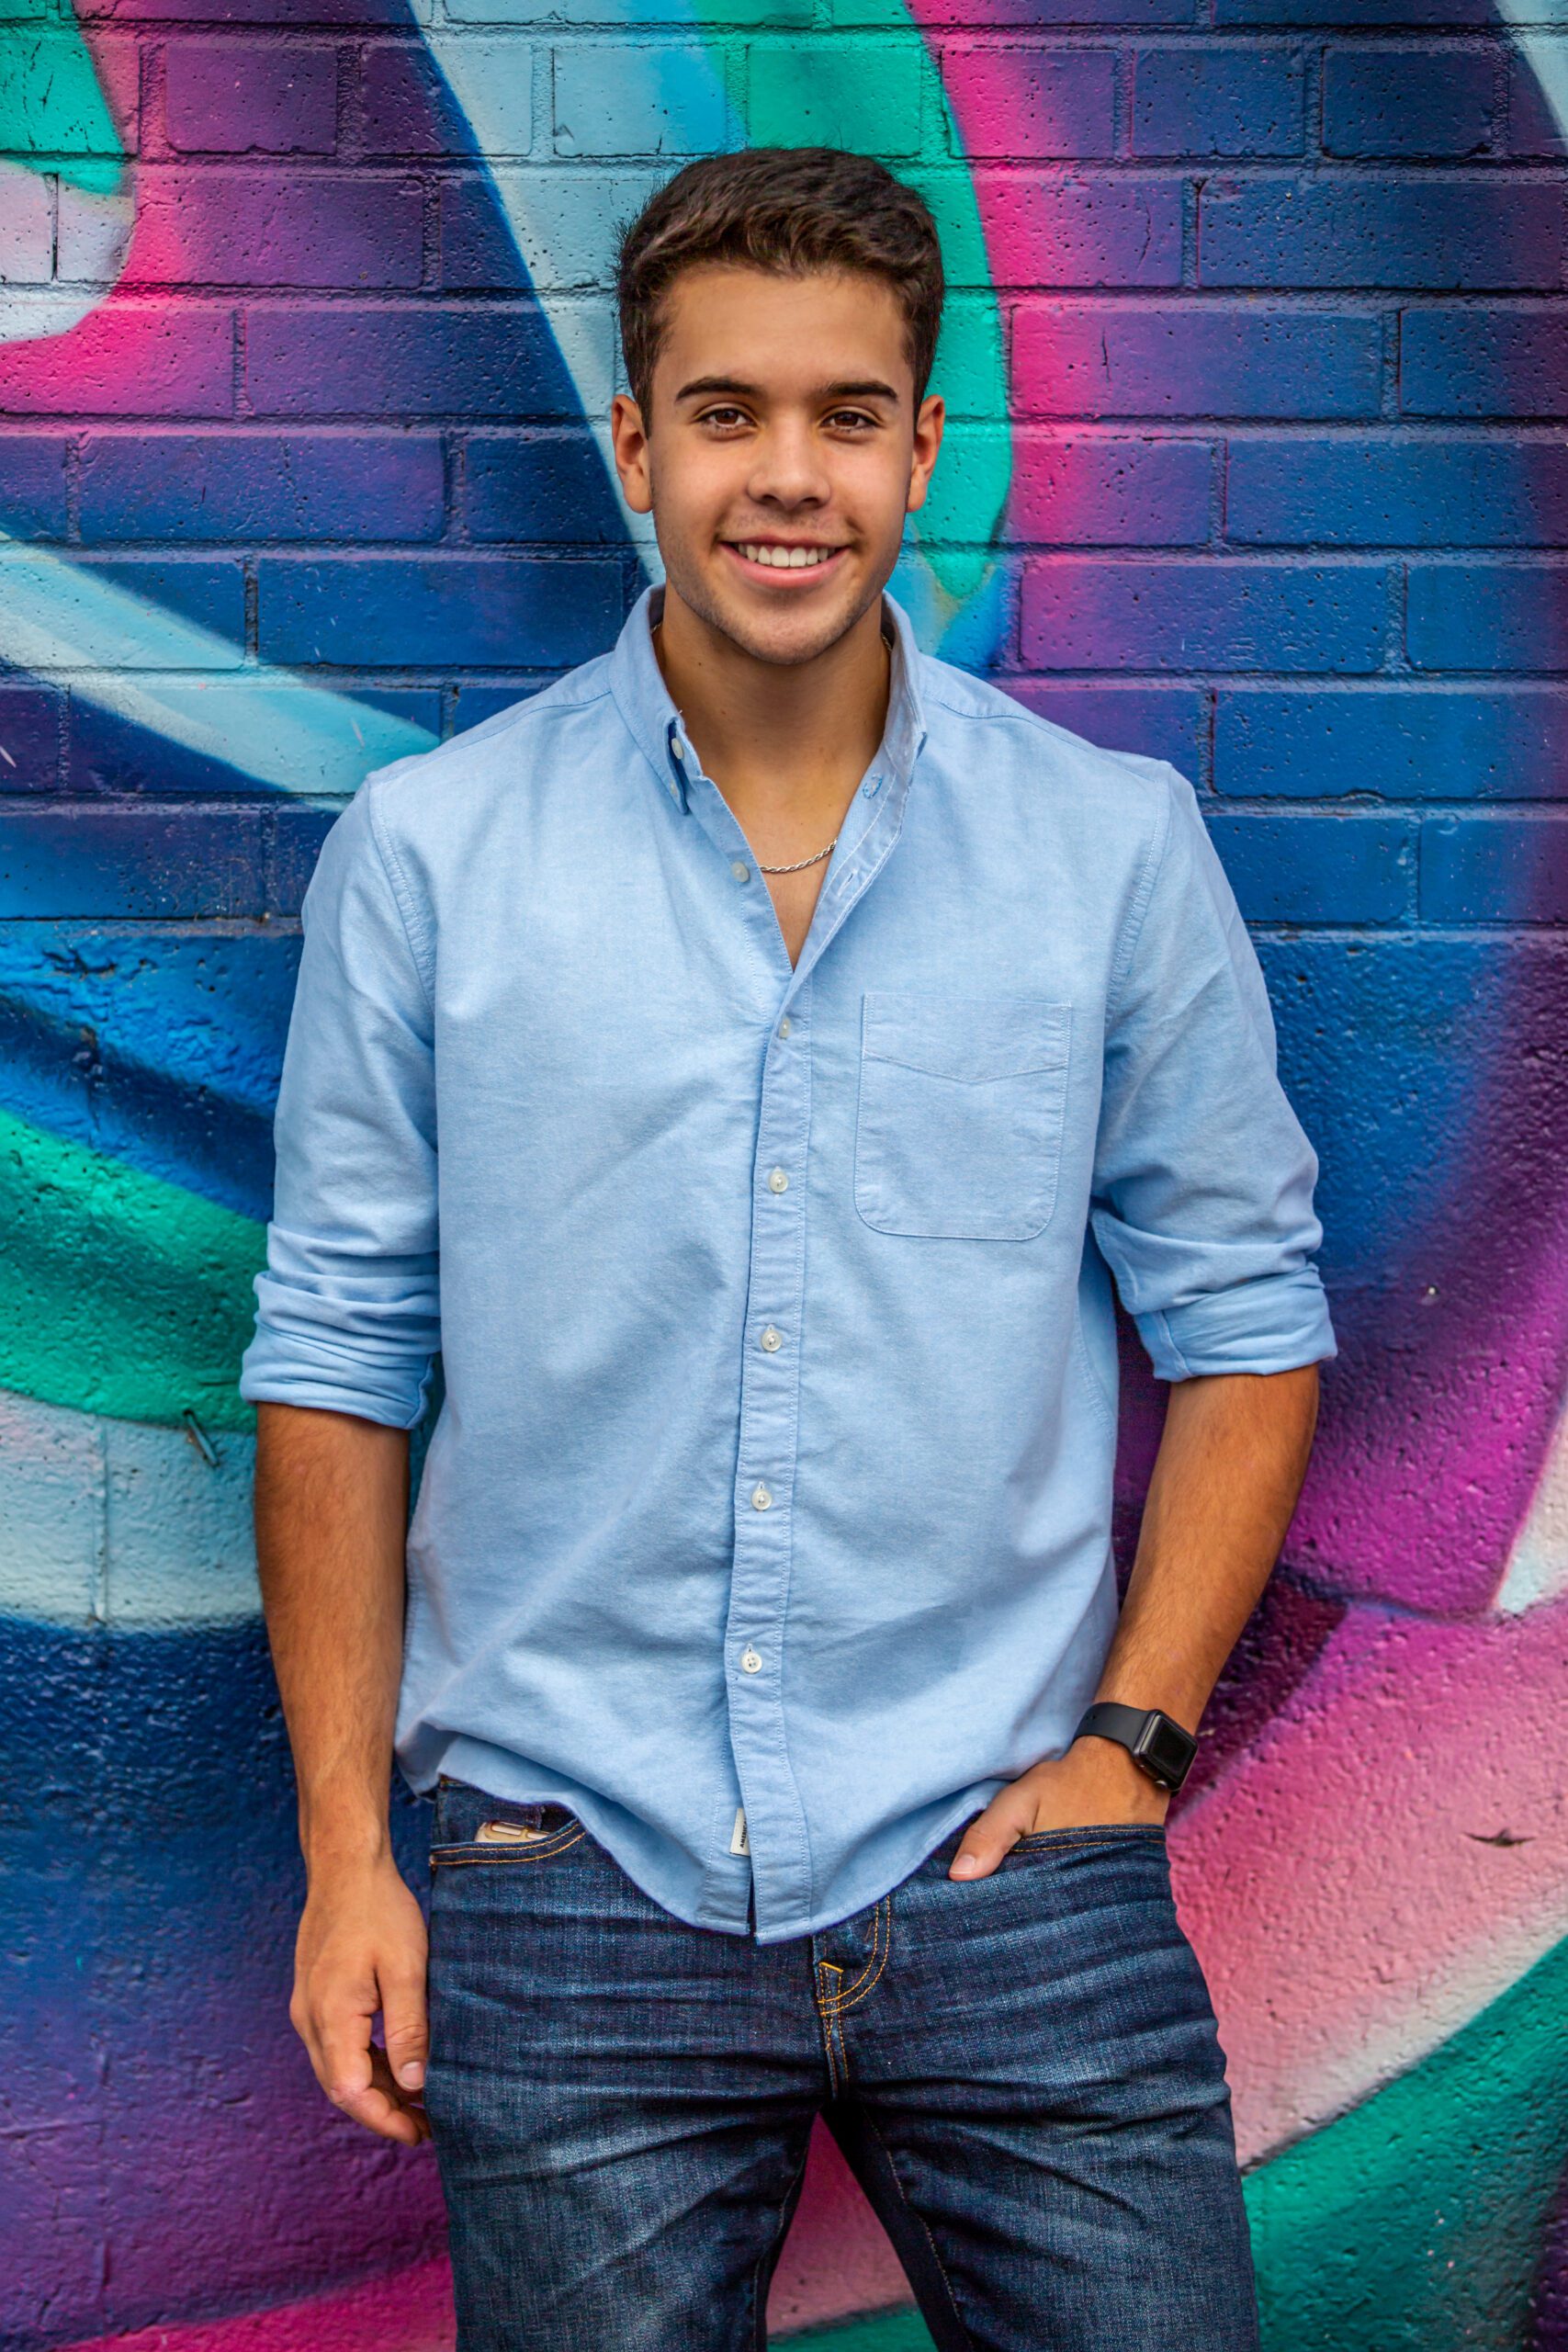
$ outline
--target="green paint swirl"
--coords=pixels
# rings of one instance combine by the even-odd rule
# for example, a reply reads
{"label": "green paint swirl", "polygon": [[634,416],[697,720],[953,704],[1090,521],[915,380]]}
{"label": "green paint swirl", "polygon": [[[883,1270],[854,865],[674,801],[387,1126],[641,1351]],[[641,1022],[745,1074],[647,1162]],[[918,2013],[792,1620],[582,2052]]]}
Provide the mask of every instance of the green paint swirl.
{"label": "green paint swirl", "polygon": [[0,1222],[7,1236],[0,1259],[0,1385],[59,1406],[149,1422],[177,1426],[186,1408],[213,1429],[252,1429],[254,1413],[237,1393],[239,1359],[254,1327],[253,1276],[265,1260],[265,1227],[170,1182],[35,1128],[0,1111]]}

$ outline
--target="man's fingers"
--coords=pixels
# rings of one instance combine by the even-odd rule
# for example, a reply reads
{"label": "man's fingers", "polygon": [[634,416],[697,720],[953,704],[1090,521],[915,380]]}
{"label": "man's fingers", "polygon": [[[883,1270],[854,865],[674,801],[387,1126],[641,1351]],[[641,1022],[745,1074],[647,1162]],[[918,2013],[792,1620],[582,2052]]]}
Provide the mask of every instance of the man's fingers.
{"label": "man's fingers", "polygon": [[413,2146],[433,2135],[423,2107],[414,2103],[418,2094],[400,2090],[394,2082],[385,2051],[373,2045],[371,2051],[374,2082],[371,2097],[378,2097],[384,2101],[379,2120],[372,2126],[386,2136]]}
{"label": "man's fingers", "polygon": [[380,2135],[413,2145],[430,2134],[423,2110],[412,2106],[395,2083],[385,2050],[369,2042],[369,2018],[357,2015],[322,2027],[315,2071],[330,2100],[353,2120]]}
{"label": "man's fingers", "polygon": [[1023,1832],[1024,1824],[1012,1822],[987,1810],[976,1817],[969,1826],[948,1872],[951,1879],[972,1879],[990,1874]]}
{"label": "man's fingers", "polygon": [[409,1976],[382,1984],[382,2011],[386,2052],[397,2082],[406,2090],[418,2091],[423,2084],[428,2042],[424,1979]]}
{"label": "man's fingers", "polygon": [[371,2088],[373,2075],[370,2051],[371,2018],[369,2013],[338,2011],[319,2018],[313,2057],[317,2058],[317,2075],[332,2101],[348,2111]]}

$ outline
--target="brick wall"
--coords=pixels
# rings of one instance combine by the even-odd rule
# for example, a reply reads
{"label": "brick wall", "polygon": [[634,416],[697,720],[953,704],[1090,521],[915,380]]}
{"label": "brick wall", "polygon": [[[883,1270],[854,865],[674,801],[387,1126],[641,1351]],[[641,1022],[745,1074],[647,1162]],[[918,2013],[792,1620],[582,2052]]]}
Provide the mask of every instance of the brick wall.
{"label": "brick wall", "polygon": [[[21,2352],[156,2325],[163,2346],[400,2351],[449,2340],[434,2177],[342,2127],[314,2089],[283,2014],[296,1886],[288,1782],[248,1550],[249,1418],[232,1386],[270,1194],[268,1125],[307,877],[323,830],[368,766],[466,727],[608,643],[648,572],[594,439],[619,372],[604,286],[615,226],[682,156],[750,141],[832,139],[883,153],[931,197],[954,285],[937,375],[953,416],[935,492],[896,579],[925,640],[1098,741],[1166,755],[1193,779],[1266,962],[1287,1081],[1322,1157],[1325,1270],[1340,1337],[1314,1470],[1280,1567],[1214,1702],[1201,1781],[1171,1827],[1182,1911],[1210,1973],[1232,2073],[1269,2352],[1560,2352],[1568,2336],[1562,1667],[1568,1581],[1562,1090],[1568,363],[1562,108],[1568,32],[1468,0],[0,0],[0,1645],[6,1670],[0,1849],[17,1894],[0,1990],[28,2035],[6,2079],[7,2134],[17,2143],[0,2335]],[[909,2323],[853,2320],[905,2290],[846,2178],[822,2152],[773,2296],[777,2329],[829,2321],[844,2348],[919,2342]],[[1126,1503],[1149,1456],[1154,1398],[1129,1361]],[[399,1798],[399,1849],[418,1879],[422,1816]]]}

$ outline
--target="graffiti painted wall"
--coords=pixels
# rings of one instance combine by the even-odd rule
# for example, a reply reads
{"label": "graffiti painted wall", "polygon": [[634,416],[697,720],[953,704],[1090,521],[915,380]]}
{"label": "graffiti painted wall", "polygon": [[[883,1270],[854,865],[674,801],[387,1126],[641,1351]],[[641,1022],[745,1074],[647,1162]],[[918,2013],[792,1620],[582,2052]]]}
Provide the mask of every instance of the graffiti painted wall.
{"label": "graffiti painted wall", "polygon": [[[233,1387],[270,1199],[270,1113],[292,984],[300,894],[325,826],[368,767],[462,729],[607,644],[657,557],[617,503],[601,435],[618,370],[604,280],[615,225],[682,156],[733,144],[830,139],[875,151],[922,186],[941,218],[955,293],[937,369],[956,423],[896,582],[926,642],[1098,741],[1167,755],[1195,781],[1268,968],[1287,1080],[1324,1159],[1325,1267],[1340,1335],[1316,1460],[1281,1566],[1214,1702],[1201,1776],[1171,1815],[1179,1901],[1213,1981],[1236,2105],[1269,2352],[1568,2352],[1568,1533],[1564,811],[1568,416],[1562,0],[0,0],[0,1838],[6,1923],[0,1947],[0,2345],[19,2352],[108,2339],[174,2352],[434,2352],[451,2340],[434,2163],[360,2134],[321,2098],[285,2014],[298,1877],[288,1767],[248,1545],[251,1421]],[[881,2234],[825,2149],[773,2291],[774,2327],[861,2352],[925,2344]],[[1126,1524],[1156,1429],[1157,1393],[1129,1360]],[[417,1883],[424,1810],[401,1794],[396,1827]]]}

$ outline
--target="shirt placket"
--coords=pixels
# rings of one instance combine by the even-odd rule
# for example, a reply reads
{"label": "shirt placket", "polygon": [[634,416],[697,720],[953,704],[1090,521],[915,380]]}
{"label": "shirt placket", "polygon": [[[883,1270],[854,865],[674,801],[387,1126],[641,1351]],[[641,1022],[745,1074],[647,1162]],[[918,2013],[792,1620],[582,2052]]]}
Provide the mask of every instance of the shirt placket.
{"label": "shirt placket", "polygon": [[742,1800],[758,1934],[813,1909],[812,1863],[805,1812],[790,1760],[786,1696],[789,1590],[794,1551],[795,1473],[798,1454],[812,1073],[813,973],[838,931],[886,862],[901,827],[905,784],[881,763],[866,778],[849,812],[798,964],[792,969],[763,877],[738,821],[684,741],[674,733],[686,802],[728,865],[741,919],[777,974],[780,990],[763,1056],[752,1170],[748,1290],[740,1381],[739,1432],[733,1506],[733,1552],[724,1661],[730,1743]]}

